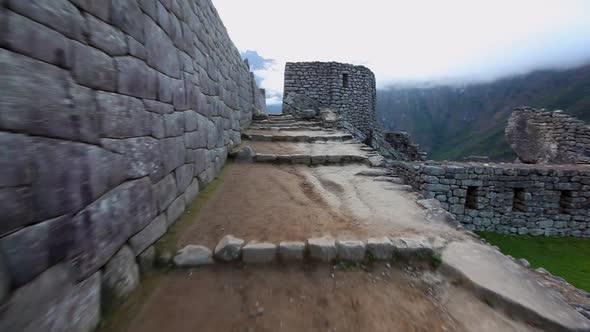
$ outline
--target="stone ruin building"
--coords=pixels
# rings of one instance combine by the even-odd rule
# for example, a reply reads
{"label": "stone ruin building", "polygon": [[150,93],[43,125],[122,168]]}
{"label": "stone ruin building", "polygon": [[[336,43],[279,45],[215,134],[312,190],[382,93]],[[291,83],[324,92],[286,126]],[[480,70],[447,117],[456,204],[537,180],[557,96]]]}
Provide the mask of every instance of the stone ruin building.
{"label": "stone ruin building", "polygon": [[375,77],[372,71],[366,67],[334,62],[292,62],[286,64],[285,71],[283,109],[284,114],[290,114],[299,118],[310,118],[319,117],[323,119],[334,117],[339,126],[349,131],[360,140],[377,149],[383,154],[397,159],[412,160],[422,160],[425,155],[419,151],[419,147],[410,140],[408,133],[392,133],[386,132],[376,116],[376,88]]}
{"label": "stone ruin building", "polygon": [[588,125],[562,112],[543,112],[528,108],[518,108],[514,110],[506,129],[507,140],[523,162],[528,163],[544,162],[544,165],[510,164],[499,164],[476,162],[423,162],[423,156],[407,134],[385,132],[375,115],[375,77],[367,67],[329,62],[306,62],[302,63],[286,63],[283,111],[299,118],[320,117],[333,113],[339,126],[346,129],[359,139],[392,159],[393,166],[404,180],[428,198],[436,199],[442,207],[456,216],[457,220],[470,230],[533,235],[590,237],[590,169],[575,164],[589,164],[590,148],[590,131]]}
{"label": "stone ruin building", "polygon": [[[272,121],[266,120],[265,91],[258,88],[248,65],[241,58],[210,0],[127,0],[107,1],[73,0],[1,0],[0,5],[0,146],[0,221],[0,331],[93,331],[104,316],[103,309],[123,300],[117,294],[132,292],[139,284],[141,266],[154,266],[156,251],[154,244],[171,229],[198,195],[219,173],[231,152],[245,138],[268,136],[247,133],[254,119],[259,127],[291,126],[294,118],[315,119],[323,126],[350,132],[319,137],[341,143],[354,137],[365,144],[358,155],[247,155],[252,160],[305,165],[353,163],[376,166],[367,173],[408,189],[394,173],[424,196],[444,217],[451,215],[467,229],[524,234],[590,237],[590,177],[587,126],[562,114],[517,110],[507,135],[523,162],[565,162],[570,164],[556,165],[457,163],[424,162],[424,156],[406,133],[386,132],[375,116],[375,75],[366,67],[335,63],[307,62],[286,64],[283,110],[288,116]],[[434,253],[434,245],[424,240],[397,241],[400,248],[414,254]],[[455,241],[453,251],[444,253],[445,261],[461,261],[461,254],[474,247]],[[480,243],[476,245],[503,263],[508,259]],[[569,314],[574,310],[561,302],[551,302]],[[336,257],[336,241],[331,244],[329,261]],[[589,326],[574,312],[576,326]],[[355,242],[364,259],[365,241]],[[537,142],[533,151],[524,145],[532,138]],[[387,236],[383,242],[393,253],[393,244]],[[545,318],[544,323],[554,327],[558,324]],[[302,136],[309,143],[318,137]],[[314,244],[323,251],[324,241]],[[302,256],[308,242],[300,246]],[[280,138],[300,139],[286,134]],[[528,309],[530,302],[519,306]]]}

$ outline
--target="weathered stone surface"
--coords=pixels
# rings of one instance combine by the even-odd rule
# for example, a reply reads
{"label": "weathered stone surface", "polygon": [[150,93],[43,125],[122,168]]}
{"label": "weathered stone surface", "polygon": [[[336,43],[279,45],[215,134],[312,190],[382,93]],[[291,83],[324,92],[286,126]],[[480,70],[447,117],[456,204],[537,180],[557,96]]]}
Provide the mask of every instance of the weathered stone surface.
{"label": "weathered stone surface", "polygon": [[160,155],[161,151],[160,142],[152,137],[137,137],[139,138],[119,139],[102,139],[101,144],[107,149],[116,152],[125,156],[126,169],[128,178],[138,178],[149,175],[156,180],[161,179],[164,175],[164,171],[163,162]]}
{"label": "weathered stone surface", "polygon": [[403,238],[395,238],[391,239],[394,247],[394,252],[400,256],[408,258],[412,257],[419,258],[425,258],[430,256],[435,253],[431,242],[425,238],[421,237],[405,237]]}
{"label": "weathered stone surface", "polygon": [[84,209],[74,217],[75,237],[75,246],[70,255],[78,279],[89,275],[105,264],[108,260],[127,240],[133,234],[137,233],[149,223],[154,218],[155,214],[152,204],[152,195],[150,179],[145,178],[132,181],[121,184]]}
{"label": "weathered stone surface", "polygon": [[145,111],[142,101],[132,97],[110,93],[102,92],[97,92],[98,109],[100,114],[102,130],[104,137],[113,138],[126,138],[144,136],[149,136],[152,131],[152,121],[151,114]]}
{"label": "weathered stone surface", "polygon": [[338,240],[336,244],[338,253],[338,258],[345,261],[359,262],[365,259],[366,246],[363,241],[355,240]]}
{"label": "weathered stone surface", "polygon": [[99,129],[94,101],[94,95],[92,91],[73,84],[66,71],[39,61],[34,60],[0,48],[0,66],[3,70],[2,74],[4,79],[0,80],[0,90],[3,94],[2,103],[2,112],[0,112],[0,128],[15,131],[40,135],[92,142],[97,142]]}
{"label": "weathered stone surface", "polygon": [[[170,39],[161,28],[156,25],[152,20],[145,20],[146,47],[148,59],[148,64],[167,75],[179,79],[180,77],[180,65],[178,56],[178,52],[174,47]],[[141,41],[143,39],[137,39]]]}
{"label": "weathered stone surface", "polygon": [[176,113],[166,114],[163,115],[164,119],[165,131],[167,137],[171,137],[183,135],[185,126],[184,121],[184,112],[174,112]]}
{"label": "weathered stone surface", "polygon": [[145,249],[154,243],[161,237],[166,233],[167,229],[166,214],[162,214],[153,220],[144,228],[138,233],[133,236],[129,239],[129,244],[131,248],[136,256],[143,252]]}
{"label": "weathered stone surface", "polygon": [[277,156],[274,154],[265,154],[257,153],[255,157],[256,162],[272,162],[277,160]]}
{"label": "weathered stone surface", "polygon": [[109,15],[111,7],[111,0],[69,0],[73,3],[81,8],[85,11],[90,13],[104,21],[109,22]]}
{"label": "weathered stone surface", "polygon": [[269,243],[249,243],[242,248],[242,262],[249,264],[259,264],[270,263],[274,261],[276,257],[277,249],[276,245]]}
{"label": "weathered stone surface", "polygon": [[62,67],[70,68],[72,62],[70,48],[70,44],[66,37],[59,33],[27,18],[11,11],[5,11],[1,17],[4,21],[0,35],[0,45],[7,46],[19,53]]}
{"label": "weathered stone surface", "polygon": [[253,162],[254,158],[255,158],[256,154],[253,149],[249,146],[244,146],[243,148],[239,150],[236,154],[235,159],[238,162],[245,163],[249,163]]}
{"label": "weathered stone surface", "polygon": [[113,59],[103,52],[92,47],[76,42],[72,42],[74,55],[73,64],[73,75],[76,82],[87,87],[100,90],[109,91],[116,91],[117,83],[117,71]]}
{"label": "weathered stone surface", "polygon": [[244,240],[235,237],[231,235],[225,235],[220,241],[215,248],[214,253],[215,258],[222,261],[227,262],[236,260],[240,257],[242,248],[244,244]]}
{"label": "weathered stone surface", "polygon": [[19,134],[0,132],[0,146],[2,146],[2,154],[0,154],[0,169],[3,169],[0,173],[0,187],[15,187],[32,183],[33,175],[32,162],[31,157],[33,154],[31,149],[32,145],[32,139],[28,136]]}
{"label": "weathered stone surface", "polygon": [[11,275],[12,284],[17,287],[23,285],[31,280],[44,270],[66,257],[67,253],[72,248],[73,230],[71,216],[63,216],[31,226],[22,229],[5,237],[0,239],[0,246],[6,258],[6,263],[10,271]]}
{"label": "weathered stone surface", "polygon": [[155,21],[157,21],[158,17],[157,7],[156,5],[158,1],[159,0],[139,0],[139,4],[144,13],[145,13],[149,16]]}
{"label": "weathered stone surface", "polygon": [[194,174],[198,175],[202,173],[206,168],[208,163],[207,156],[208,150],[204,149],[199,149],[195,150],[188,150],[187,153],[187,162],[190,162],[194,164]]}
{"label": "weathered stone surface", "polygon": [[307,244],[310,255],[311,258],[327,262],[334,260],[337,256],[337,250],[336,243],[334,239],[330,237],[323,237],[321,238],[311,238],[307,240]]}
{"label": "weathered stone surface", "polygon": [[279,255],[282,260],[303,260],[305,253],[305,243],[301,242],[281,242],[279,245]]}
{"label": "weathered stone surface", "polygon": [[212,253],[210,249],[204,246],[200,245],[188,245],[183,248],[179,250],[176,254],[173,259],[173,263],[178,267],[196,267],[204,265],[208,265],[213,263]]}
{"label": "weathered stone surface", "polygon": [[191,183],[187,188],[185,192],[185,206],[188,208],[193,202],[197,197],[199,193],[199,184],[198,179],[194,178]]}
{"label": "weathered stone surface", "polygon": [[30,283],[16,290],[8,301],[0,310],[0,331],[48,331],[52,332],[65,331],[71,331],[90,332],[94,331],[100,320],[100,271],[77,284],[73,283],[66,264],[60,263],[45,271]]}
{"label": "weathered stone surface", "polygon": [[10,294],[11,286],[11,277],[8,264],[7,263],[3,253],[0,250],[0,303],[4,303]]}
{"label": "weathered stone surface", "polygon": [[151,246],[148,248],[138,256],[138,263],[141,275],[145,275],[152,271],[154,269],[156,261],[156,248],[153,246]]}
{"label": "weathered stone surface", "polygon": [[179,194],[183,193],[192,181],[193,180],[194,172],[193,174],[194,169],[193,164],[184,164],[176,169],[174,173],[175,173],[176,180],[178,193]]}
{"label": "weathered stone surface", "polygon": [[134,253],[129,247],[125,245],[110,259],[104,268],[102,278],[102,299],[103,307],[109,309],[123,301],[136,289],[139,284],[139,268],[136,262]]}
{"label": "weathered stone surface", "polygon": [[125,176],[123,157],[95,146],[58,140],[39,138],[35,138],[33,142],[35,159],[34,166],[38,171],[32,185],[33,204],[36,215],[36,220],[42,220],[77,211],[94,200],[107,191],[122,182]]}
{"label": "weathered stone surface", "polygon": [[[91,45],[103,51],[112,56],[127,54],[127,49],[126,38],[124,34],[115,28],[90,15],[85,16],[89,26],[89,35],[90,33],[89,41]],[[124,68],[117,64],[117,68],[120,70]]]}
{"label": "weathered stone surface", "polygon": [[366,247],[368,254],[372,256],[374,259],[381,260],[389,260],[393,257],[394,248],[393,244],[389,238],[385,237],[379,238],[369,238],[367,241]]}
{"label": "weathered stone surface", "polygon": [[191,149],[206,148],[207,146],[207,131],[205,130],[200,130],[191,132],[184,134],[184,138],[186,146]]}
{"label": "weathered stone surface", "polygon": [[111,19],[113,24],[142,43],[144,42],[144,22],[152,20],[146,20],[137,1],[133,0],[127,0],[123,1],[113,1],[111,7]]}
{"label": "weathered stone surface", "polygon": [[173,105],[166,103],[150,100],[145,99],[143,100],[145,108],[147,111],[156,113],[160,114],[164,114],[173,113],[174,109]]}
{"label": "weathered stone surface", "polygon": [[157,74],[155,70],[147,66],[145,62],[134,57],[128,56],[116,57],[115,61],[118,71],[118,91],[123,94],[141,98],[156,99],[158,90],[157,81]]}
{"label": "weathered stone surface", "polygon": [[157,198],[158,212],[164,212],[176,197],[178,191],[177,188],[175,177],[173,174],[169,174],[160,181],[154,185],[154,194]]}
{"label": "weathered stone surface", "polygon": [[174,137],[170,138],[167,138],[160,140],[161,144],[161,153],[164,163],[164,168],[167,173],[172,171],[178,167],[184,164],[186,157],[186,150],[183,137]]}
{"label": "weathered stone surface", "polygon": [[168,225],[168,227],[172,226],[173,224],[177,222],[184,212],[186,207],[185,204],[185,200],[184,195],[180,195],[171,203],[166,212],[166,217]]}
{"label": "weathered stone surface", "polygon": [[80,41],[84,40],[84,34],[87,28],[83,17],[76,7],[66,0],[32,0],[28,1],[12,0],[6,0],[12,10],[35,21],[50,27],[69,37]]}
{"label": "weathered stone surface", "polygon": [[132,37],[127,35],[127,39],[128,53],[133,56],[137,58],[142,60],[147,61],[147,52],[144,45],[139,42]]}

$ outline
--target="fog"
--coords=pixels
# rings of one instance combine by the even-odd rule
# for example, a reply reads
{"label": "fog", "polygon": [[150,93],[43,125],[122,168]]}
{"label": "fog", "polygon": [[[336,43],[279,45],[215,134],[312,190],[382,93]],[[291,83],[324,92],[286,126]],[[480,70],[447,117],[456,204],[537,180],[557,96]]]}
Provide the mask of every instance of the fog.
{"label": "fog", "polygon": [[394,82],[414,82],[463,83],[487,81],[540,69],[573,67],[590,61],[590,1],[578,0],[544,1],[540,0],[497,1],[396,1],[300,0],[296,1],[274,0],[213,0],[235,44],[241,51],[255,50],[262,56],[275,61],[256,73],[262,78],[262,86],[269,91],[269,103],[276,102],[282,89],[284,64],[288,61],[337,61],[365,65],[375,72],[379,88]]}

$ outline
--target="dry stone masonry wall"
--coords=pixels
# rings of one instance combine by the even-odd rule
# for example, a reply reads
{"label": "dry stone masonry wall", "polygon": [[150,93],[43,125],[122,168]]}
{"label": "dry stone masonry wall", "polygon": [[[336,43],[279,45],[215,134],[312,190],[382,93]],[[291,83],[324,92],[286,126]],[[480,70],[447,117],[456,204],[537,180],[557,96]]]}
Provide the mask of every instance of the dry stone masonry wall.
{"label": "dry stone masonry wall", "polygon": [[519,164],[489,164],[467,163],[430,164],[406,162],[396,162],[395,167],[399,175],[427,198],[436,198],[445,209],[455,215],[465,228],[471,230],[532,235],[590,237],[590,167],[575,165],[534,166]]}
{"label": "dry stone masonry wall", "polygon": [[550,112],[526,107],[515,109],[511,115],[505,132],[507,140],[522,162],[529,163],[540,163],[561,164],[565,163],[576,164],[590,164],[590,125],[561,111]]}
{"label": "dry stone masonry wall", "polygon": [[249,124],[253,114],[264,113],[264,95],[257,87],[247,65],[241,59],[210,0],[0,0],[0,7],[0,170],[0,302],[0,331],[92,331],[101,317],[101,302],[126,295],[137,284],[138,272],[135,258],[146,254],[146,249],[167,231],[204,186],[213,179],[226,160],[228,149],[240,142],[241,128]]}
{"label": "dry stone masonry wall", "polygon": [[352,133],[355,137],[376,149],[385,156],[402,160],[422,160],[423,154],[418,151],[418,146],[411,143],[406,133],[386,133],[382,125],[376,117],[376,90],[375,77],[371,70],[365,67],[333,62],[298,62],[286,64],[284,86],[283,112],[299,118],[311,118],[319,116],[324,118],[331,113],[336,113],[338,125]]}

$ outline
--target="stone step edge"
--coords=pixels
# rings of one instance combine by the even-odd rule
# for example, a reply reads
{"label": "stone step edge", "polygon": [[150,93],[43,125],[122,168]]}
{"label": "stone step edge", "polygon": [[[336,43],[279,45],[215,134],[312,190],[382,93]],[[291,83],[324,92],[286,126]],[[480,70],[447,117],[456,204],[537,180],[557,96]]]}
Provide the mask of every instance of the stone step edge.
{"label": "stone step edge", "polygon": [[247,244],[241,239],[226,234],[213,250],[201,245],[188,245],[177,251],[171,262],[175,268],[191,268],[218,263],[241,262],[247,264],[269,264],[281,261],[312,261],[330,263],[339,261],[354,262],[386,261],[401,260],[419,260],[430,261],[436,265],[440,263],[440,254],[447,244],[443,238],[409,237],[380,237],[370,238],[366,241],[356,240],[338,240],[332,237],[311,238],[304,241],[283,241],[278,244],[252,241]]}
{"label": "stone step edge", "polygon": [[326,130],[326,129],[319,127],[315,127],[311,126],[307,127],[296,126],[290,127],[277,127],[269,126],[265,127],[255,126],[250,126],[249,129],[254,130],[275,131],[321,131]]}
{"label": "stone step edge", "polygon": [[287,142],[303,142],[326,141],[343,141],[352,140],[353,136],[349,134],[345,134],[329,136],[311,136],[305,135],[295,136],[273,135],[250,134],[242,133],[242,139],[254,141],[264,141]]}
{"label": "stone step edge", "polygon": [[352,164],[357,163],[370,165],[371,163],[369,157],[357,155],[318,155],[296,154],[287,155],[273,154],[265,154],[257,153],[254,157],[254,161],[258,163],[275,163],[279,164],[284,163],[292,164],[309,165],[341,164],[345,164],[349,163]]}

